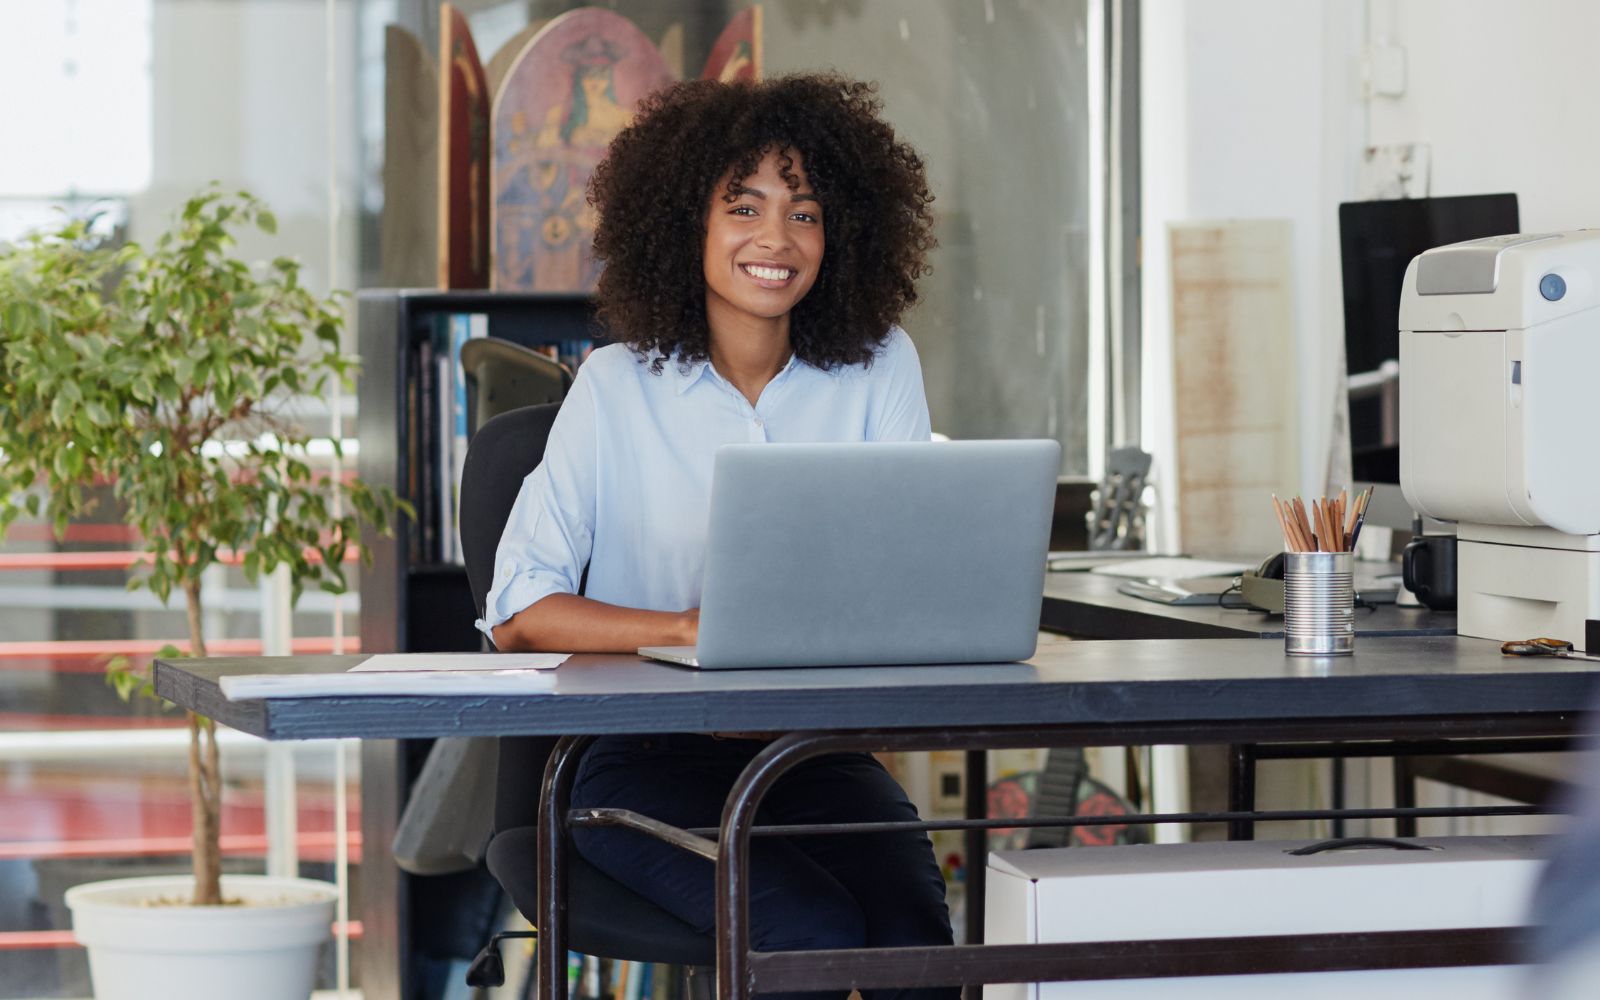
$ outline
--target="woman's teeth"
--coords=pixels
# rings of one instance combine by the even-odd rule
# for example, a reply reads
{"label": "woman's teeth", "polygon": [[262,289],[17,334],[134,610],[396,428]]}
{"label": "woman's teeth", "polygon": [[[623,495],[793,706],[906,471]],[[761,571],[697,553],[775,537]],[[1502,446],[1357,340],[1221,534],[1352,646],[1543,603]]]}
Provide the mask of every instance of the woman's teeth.
{"label": "woman's teeth", "polygon": [[786,280],[794,274],[792,270],[785,268],[774,268],[755,265],[745,265],[744,270],[749,274],[759,279],[774,281]]}

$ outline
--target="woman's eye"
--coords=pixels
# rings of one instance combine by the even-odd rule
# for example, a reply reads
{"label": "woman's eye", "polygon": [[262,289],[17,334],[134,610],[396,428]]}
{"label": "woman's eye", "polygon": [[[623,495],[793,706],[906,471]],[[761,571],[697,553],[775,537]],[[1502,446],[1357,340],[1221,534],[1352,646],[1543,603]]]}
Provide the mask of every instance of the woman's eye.
{"label": "woman's eye", "polygon": [[816,216],[810,213],[802,212],[794,213],[791,217],[796,220],[811,223],[819,221]]}
{"label": "woman's eye", "polygon": [[731,208],[731,214],[748,215],[756,215],[754,207],[749,205],[739,205]]}

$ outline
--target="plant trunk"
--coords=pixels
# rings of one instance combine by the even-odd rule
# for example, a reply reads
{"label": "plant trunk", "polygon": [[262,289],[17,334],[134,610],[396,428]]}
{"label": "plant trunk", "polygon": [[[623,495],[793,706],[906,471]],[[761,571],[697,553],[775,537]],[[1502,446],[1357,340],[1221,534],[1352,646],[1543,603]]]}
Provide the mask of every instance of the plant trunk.
{"label": "plant trunk", "polygon": [[[220,884],[221,867],[220,828],[222,784],[215,722],[192,711],[187,716],[190,735],[188,775],[193,825],[194,906],[221,905],[222,899]],[[202,657],[206,655],[202,629],[200,585],[198,579],[183,582],[190,635],[191,656]]]}

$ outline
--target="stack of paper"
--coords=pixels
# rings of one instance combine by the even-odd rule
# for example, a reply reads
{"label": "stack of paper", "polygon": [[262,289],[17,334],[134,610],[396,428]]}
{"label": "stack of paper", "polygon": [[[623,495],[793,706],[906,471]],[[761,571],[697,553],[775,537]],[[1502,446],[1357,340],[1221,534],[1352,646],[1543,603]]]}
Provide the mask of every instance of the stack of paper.
{"label": "stack of paper", "polygon": [[1090,572],[1099,574],[1142,579],[1181,580],[1205,577],[1236,575],[1254,566],[1249,563],[1203,560],[1184,557],[1156,557],[1146,559],[1130,560],[1094,567]]}
{"label": "stack of paper", "polygon": [[348,671],[332,673],[296,673],[223,676],[219,682],[223,694],[231,700],[333,696],[388,695],[499,695],[546,691],[555,686],[555,669],[571,654],[551,653],[547,654],[391,654],[371,656]]}

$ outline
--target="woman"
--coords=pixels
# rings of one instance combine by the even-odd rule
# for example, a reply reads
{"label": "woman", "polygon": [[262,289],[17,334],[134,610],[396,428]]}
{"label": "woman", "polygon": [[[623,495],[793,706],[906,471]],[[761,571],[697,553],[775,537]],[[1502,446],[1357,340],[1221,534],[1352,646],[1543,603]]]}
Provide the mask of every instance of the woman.
{"label": "woman", "polygon": [[[794,76],[756,84],[693,81],[669,88],[646,100],[593,176],[590,199],[599,214],[594,253],[605,262],[598,289],[599,316],[617,343],[597,351],[584,363],[553,427],[543,463],[526,480],[501,542],[484,627],[502,650],[632,651],[642,646],[695,644],[714,451],[728,442],[928,440],[930,429],[917,352],[896,322],[910,304],[933,242],[929,194],[921,160],[880,118],[872,86],[831,76]],[[925,834],[760,838],[751,859],[752,945],[761,950],[948,944],[952,940],[940,875]],[[756,735],[604,737],[587,752],[574,789],[573,806],[628,808],[682,827],[716,826],[728,787],[765,741]],[[915,811],[891,777],[866,753],[815,759],[785,776],[764,799],[761,822],[792,823],[914,819]],[[630,830],[595,829],[578,832],[576,846],[592,864],[707,934],[714,928],[712,864]],[[867,995],[955,997],[954,989]]]}

